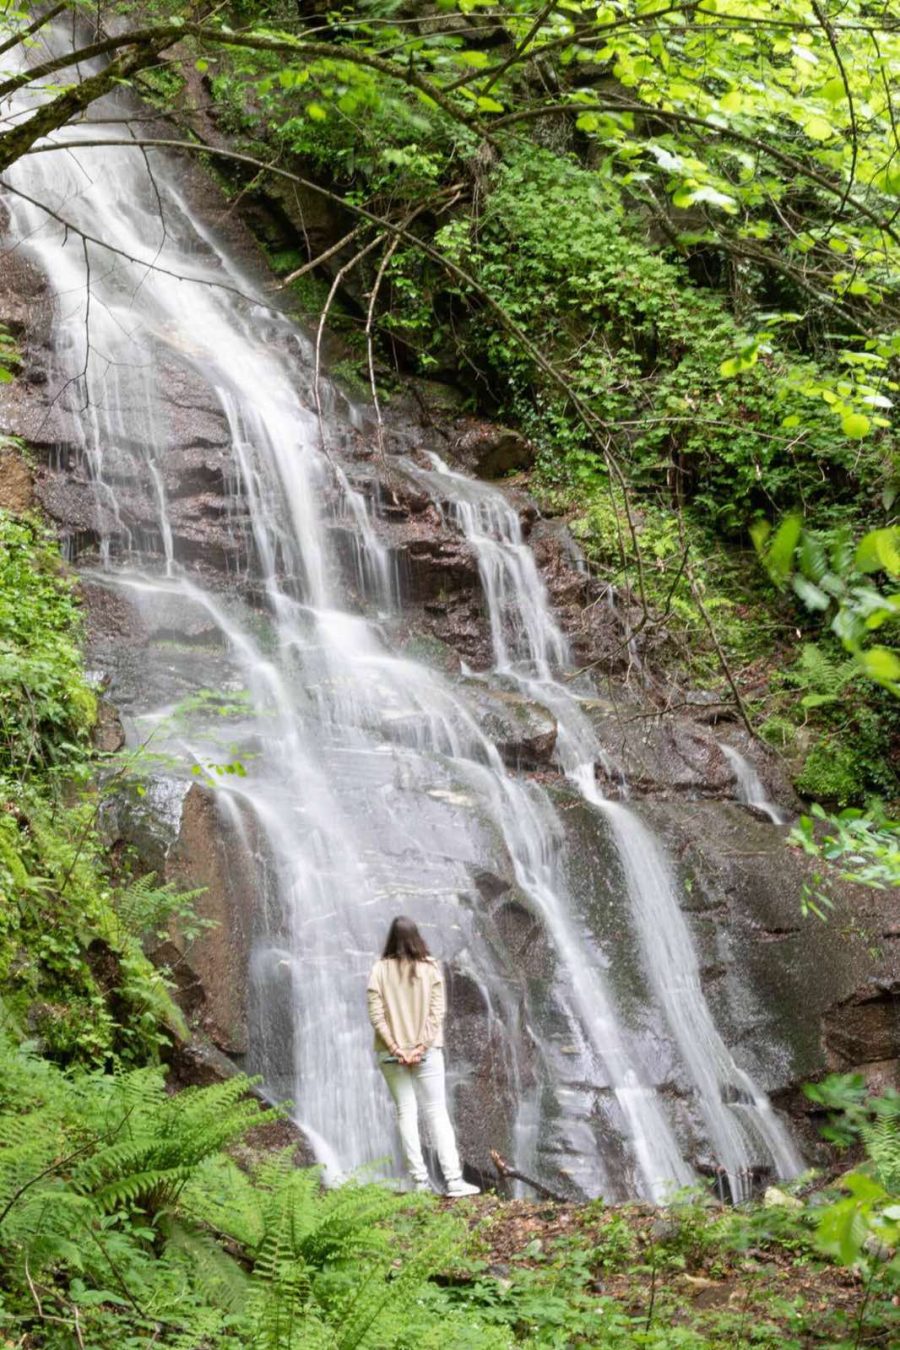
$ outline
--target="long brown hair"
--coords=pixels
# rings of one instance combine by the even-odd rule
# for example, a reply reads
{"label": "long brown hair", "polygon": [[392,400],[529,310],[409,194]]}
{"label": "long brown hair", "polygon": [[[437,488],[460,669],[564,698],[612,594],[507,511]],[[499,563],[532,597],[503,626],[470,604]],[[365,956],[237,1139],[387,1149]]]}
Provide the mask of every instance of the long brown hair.
{"label": "long brown hair", "polygon": [[406,916],[398,916],[392,921],[382,954],[382,959],[395,959],[401,962],[410,962],[410,974],[415,972],[415,963],[430,960],[430,954],[426,943],[414,921]]}

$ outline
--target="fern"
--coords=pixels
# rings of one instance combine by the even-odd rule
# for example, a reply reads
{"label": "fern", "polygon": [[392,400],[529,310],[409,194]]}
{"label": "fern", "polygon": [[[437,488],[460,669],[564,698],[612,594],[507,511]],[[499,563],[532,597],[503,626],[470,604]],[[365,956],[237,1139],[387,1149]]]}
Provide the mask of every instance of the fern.
{"label": "fern", "polygon": [[[448,1350],[507,1350],[507,1334],[452,1312],[430,1277],[457,1258],[466,1226],[451,1215],[436,1215],[429,1197],[398,1195],[370,1183],[323,1191],[318,1169],[295,1169],[288,1151],[245,1173],[221,1150],[266,1116],[248,1096],[246,1078],[169,1095],[159,1069],[72,1075],[18,1047],[0,1032],[0,1317],[14,1319],[20,1344],[40,1344],[46,1350],[73,1350],[79,1339],[93,1350],[134,1350],[149,1343],[171,1350],[405,1350],[412,1346]],[[72,1331],[77,1309],[79,1336]]]}
{"label": "fern", "polygon": [[102,1210],[111,1211],[124,1204],[141,1205],[153,1214],[170,1207],[199,1164],[262,1120],[274,1118],[275,1112],[261,1113],[258,1104],[246,1096],[251,1081],[241,1075],[207,1089],[187,1089],[173,1097],[160,1096],[160,1079],[140,1072],[123,1076],[122,1115],[114,1129],[115,1141],[89,1155],[72,1173],[74,1189],[91,1194]]}
{"label": "fern", "polygon": [[159,884],[155,874],[151,872],[135,879],[116,893],[112,906],[125,934],[141,941],[153,933],[158,939],[168,936],[170,926],[175,923],[186,940],[191,941],[204,928],[214,926],[213,921],[197,918],[195,911],[196,902],[205,894],[206,887],[182,892],[172,883]]}
{"label": "fern", "polygon": [[876,1176],[887,1192],[893,1195],[900,1195],[900,1094],[893,1093],[872,1100],[871,1105],[875,1117],[863,1123],[861,1129],[863,1139]]}
{"label": "fern", "polygon": [[802,648],[798,661],[788,673],[788,682],[806,691],[801,701],[803,708],[812,709],[836,701],[847,684],[860,673],[859,663],[853,658],[842,658],[831,654],[821,645],[807,642]]}
{"label": "fern", "polygon": [[336,1343],[338,1350],[372,1350],[392,1343],[388,1334],[397,1335],[409,1320],[423,1287],[430,1276],[451,1263],[454,1256],[458,1254],[460,1237],[452,1220],[435,1223],[426,1240],[420,1243],[412,1256],[396,1272],[391,1262],[373,1266],[355,1294],[346,1304],[339,1321]]}

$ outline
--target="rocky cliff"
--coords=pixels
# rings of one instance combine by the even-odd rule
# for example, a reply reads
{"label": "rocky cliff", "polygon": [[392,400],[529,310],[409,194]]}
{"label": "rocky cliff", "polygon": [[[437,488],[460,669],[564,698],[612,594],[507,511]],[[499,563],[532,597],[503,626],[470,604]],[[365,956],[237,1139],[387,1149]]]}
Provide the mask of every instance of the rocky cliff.
{"label": "rocky cliff", "polygon": [[[723,743],[753,763],[770,797],[788,813],[798,806],[776,760],[749,739],[728,708],[695,691],[673,691],[654,675],[652,646],[629,642],[630,607],[589,576],[559,524],[542,520],[526,495],[529,448],[515,432],[447,411],[422,388],[387,408],[383,449],[365,407],[336,420],[326,448],[353,490],[368,503],[400,605],[384,619],[393,645],[464,686],[477,720],[514,773],[538,780],[550,791],[567,834],[571,890],[599,948],[610,956],[617,998],[630,1011],[660,1091],[676,1102],[698,1166],[714,1166],[700,1143],[674,1046],[657,1025],[642,1024],[640,958],[622,908],[622,873],[613,849],[555,765],[555,718],[517,690],[478,679],[491,665],[491,634],[476,556],[438,500],[423,489],[413,470],[433,451],[470,473],[503,476],[579,667],[592,671],[597,695],[584,705],[606,752],[603,788],[612,797],[626,790],[675,858],[706,995],[724,1037],[763,1088],[807,1129],[799,1084],[830,1069],[864,1072],[875,1088],[897,1083],[900,1066],[900,929],[892,896],[847,888],[828,924],[800,917],[799,894],[809,867],[784,841],[785,829],[739,801],[734,770]],[[151,615],[105,583],[97,547],[173,563],[218,596],[238,595],[250,611],[264,602],[246,499],[234,493],[233,435],[220,400],[197,372],[183,334],[159,333],[162,461],[170,538],[160,534],[158,486],[148,478],[139,445],[112,446],[104,482],[115,481],[115,496],[98,492],[82,425],[91,412],[58,383],[54,359],[55,299],[39,269],[21,249],[5,255],[0,315],[22,345],[23,374],[0,392],[0,426],[28,446],[33,468],[8,449],[0,457],[0,504],[19,511],[35,501],[59,530],[72,565],[82,572],[91,668],[101,676],[133,742],[149,702],[170,706],[185,694],[185,670],[213,689],[224,662],[217,624],[161,603]],[[156,953],[174,972],[182,1007],[199,1035],[240,1064],[246,1061],[254,1021],[249,973],[258,925],[258,883],[266,846],[217,803],[214,791],[163,771],[140,810],[120,809],[109,841],[135,843],[146,866],[189,888],[204,887],[198,913],[212,924],[195,943]],[[467,1070],[455,1100],[466,1156],[486,1168],[489,1149],[508,1141],[517,1096],[528,1089],[529,1057],[524,1052],[514,1075],[504,1054],[504,1018],[552,1006],[557,961],[545,929],[466,793],[450,780],[433,794],[434,828],[445,830],[462,876],[459,902],[476,915],[503,973],[506,1003],[496,1007],[465,958],[450,967],[450,1056]],[[253,241],[202,175],[185,167],[184,192],[256,279],[265,276]],[[327,526],[346,592],[366,606],[355,520],[336,483]],[[578,1145],[569,1139],[544,1144],[550,1159]],[[166,653],[177,650],[179,677],[171,681]],[[397,839],[397,866],[402,870],[405,841]],[[290,1058],[293,1031],[286,1029],[284,1055]]]}

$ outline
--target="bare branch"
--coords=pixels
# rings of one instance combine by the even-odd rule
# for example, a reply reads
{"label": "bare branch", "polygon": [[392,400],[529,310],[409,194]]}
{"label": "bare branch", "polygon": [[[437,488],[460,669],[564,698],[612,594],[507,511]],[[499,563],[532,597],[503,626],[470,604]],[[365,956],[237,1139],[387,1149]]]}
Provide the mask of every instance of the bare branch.
{"label": "bare branch", "polygon": [[321,349],[323,336],[328,314],[338,290],[344,279],[385,237],[384,233],[378,234],[339,269],[334,278],[320,316],[316,334],[314,372],[314,398],[323,453],[330,459],[325,437],[323,409],[321,399]]}
{"label": "bare branch", "polygon": [[[638,589],[643,609],[647,612],[647,599],[642,554],[627,482],[614,452],[612,428],[591,409],[566,377],[528,336],[521,326],[498,300],[467,271],[432,244],[385,217],[358,204],[350,202],[324,186],[278,166],[265,166],[255,157],[238,152],[194,142],[160,138],[145,138],[141,140],[117,140],[79,141],[81,147],[122,145],[177,149],[206,154],[249,165],[257,169],[265,167],[270,173],[301,185],[348,210],[377,227],[379,231],[399,237],[443,268],[491,311],[534,363],[562,393],[589,434],[621,491],[637,571]],[[70,148],[62,143],[34,147],[30,154]]]}
{"label": "bare branch", "polygon": [[494,85],[510,67],[518,62],[541,27],[561,0],[548,0],[537,16],[525,35],[507,59],[495,68],[481,89],[482,94],[486,95]]}
{"label": "bare branch", "polygon": [[0,56],[4,55],[7,51],[24,42],[41,28],[58,16],[61,12],[69,7],[69,0],[62,0],[36,19],[27,27],[16,32],[0,44]]}
{"label": "bare branch", "polygon": [[317,267],[323,265],[357,238],[362,227],[356,226],[323,252],[292,272],[281,281],[279,289],[282,289]]}
{"label": "bare branch", "polygon": [[842,212],[846,205],[855,180],[858,151],[858,130],[854,99],[841,53],[830,21],[817,0],[811,0],[813,10],[830,46],[838,68],[847,100],[851,126],[851,164],[844,194],[838,210]]}

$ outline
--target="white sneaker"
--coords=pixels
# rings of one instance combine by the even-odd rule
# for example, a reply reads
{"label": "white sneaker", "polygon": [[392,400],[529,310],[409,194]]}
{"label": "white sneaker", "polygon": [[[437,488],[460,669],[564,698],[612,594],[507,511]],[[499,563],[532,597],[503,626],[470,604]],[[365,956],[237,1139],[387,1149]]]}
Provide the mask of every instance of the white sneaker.
{"label": "white sneaker", "polygon": [[448,1184],[446,1193],[448,1197],[455,1198],[460,1198],[468,1196],[473,1196],[481,1193],[480,1187],[476,1186],[461,1179]]}

